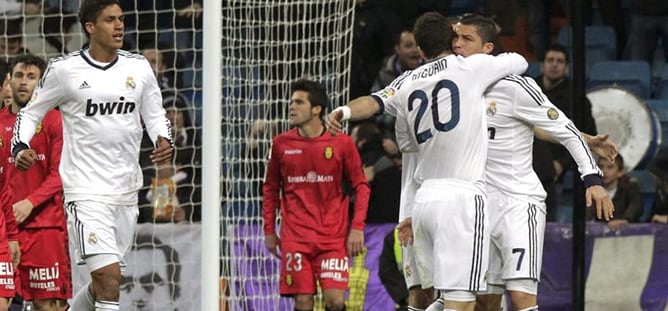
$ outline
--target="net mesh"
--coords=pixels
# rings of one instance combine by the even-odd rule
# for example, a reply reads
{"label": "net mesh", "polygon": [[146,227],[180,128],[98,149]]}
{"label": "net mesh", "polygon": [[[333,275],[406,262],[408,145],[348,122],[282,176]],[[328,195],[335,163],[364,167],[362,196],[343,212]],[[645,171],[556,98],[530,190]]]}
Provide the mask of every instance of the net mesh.
{"label": "net mesh", "polygon": [[223,272],[230,281],[228,304],[235,310],[291,310],[291,301],[278,297],[278,261],[264,249],[262,226],[261,186],[264,176],[264,168],[273,136],[287,129],[287,112],[290,95],[290,83],[301,77],[308,77],[324,84],[328,90],[331,108],[343,104],[347,99],[352,34],[353,2],[340,0],[294,1],[245,0],[226,2],[223,6],[223,112],[222,128],[223,143],[223,213],[222,218]]}

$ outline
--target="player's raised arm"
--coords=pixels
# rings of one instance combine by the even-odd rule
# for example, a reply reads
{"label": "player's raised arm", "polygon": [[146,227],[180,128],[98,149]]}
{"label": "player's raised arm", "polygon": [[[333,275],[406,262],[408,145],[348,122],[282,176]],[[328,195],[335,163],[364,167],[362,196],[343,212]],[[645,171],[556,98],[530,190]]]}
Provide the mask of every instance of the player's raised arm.
{"label": "player's raised arm", "polygon": [[341,106],[335,109],[326,116],[325,121],[327,127],[331,134],[335,134],[340,133],[342,128],[342,122],[349,120],[355,121],[356,120],[360,120],[368,118],[381,111],[380,104],[371,96],[363,96],[355,99],[344,106]]}
{"label": "player's raised arm", "polygon": [[497,56],[493,56],[484,54],[475,54],[466,58],[466,61],[470,63],[474,71],[478,73],[481,85],[485,88],[506,76],[513,74],[523,74],[529,66],[526,60],[522,55],[512,52],[508,53],[502,53]]}

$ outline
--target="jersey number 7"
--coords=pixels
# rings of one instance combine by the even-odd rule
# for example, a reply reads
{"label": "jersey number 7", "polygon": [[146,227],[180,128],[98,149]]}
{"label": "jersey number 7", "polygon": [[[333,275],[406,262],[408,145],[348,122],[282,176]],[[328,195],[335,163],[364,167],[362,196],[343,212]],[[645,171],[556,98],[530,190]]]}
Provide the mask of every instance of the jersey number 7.
{"label": "jersey number 7", "polygon": [[[458,124],[460,116],[460,104],[459,91],[457,86],[453,81],[444,79],[436,83],[431,93],[431,105],[433,125],[437,131],[446,132],[452,129]],[[408,102],[408,109],[410,113],[415,108],[413,103],[417,100],[419,101],[419,106],[414,125],[415,134],[418,144],[421,144],[433,137],[431,129],[419,132],[419,125],[429,105],[429,96],[422,90],[415,90],[409,95]],[[451,118],[445,123],[440,122],[439,115],[438,94],[442,89],[446,89],[450,91],[451,111]]]}

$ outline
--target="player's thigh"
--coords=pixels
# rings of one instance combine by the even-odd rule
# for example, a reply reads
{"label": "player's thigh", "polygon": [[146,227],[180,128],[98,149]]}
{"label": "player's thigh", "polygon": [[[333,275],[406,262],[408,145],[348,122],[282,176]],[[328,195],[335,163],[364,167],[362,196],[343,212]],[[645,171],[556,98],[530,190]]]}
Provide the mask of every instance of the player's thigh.
{"label": "player's thigh", "polygon": [[115,218],[116,228],[120,228],[116,232],[116,240],[118,249],[121,255],[121,267],[125,266],[124,257],[131,248],[133,244],[134,240],[137,223],[137,219],[139,211],[137,205],[115,205]]}
{"label": "player's thigh", "polygon": [[[439,183],[435,185],[423,184],[416,196],[414,214],[418,219],[418,223],[423,225],[433,241],[433,282],[435,288],[443,290],[454,290],[477,291],[485,288],[484,275],[487,271],[489,250],[489,225],[485,207],[486,199],[483,193],[472,185],[453,182],[451,183]],[[422,257],[418,249],[418,259]]]}
{"label": "player's thigh", "polygon": [[312,255],[314,246],[312,244],[308,245],[304,243],[291,242],[283,240],[280,245],[281,251],[280,290],[281,295],[307,294],[311,295],[316,293],[316,281],[313,269],[313,260]]}
{"label": "player's thigh", "polygon": [[98,254],[113,254],[118,255],[120,261],[120,252],[117,245],[116,236],[114,225],[116,223],[113,206],[105,203],[87,200],[88,201],[72,201],[66,203],[66,208],[68,215],[68,222],[72,235],[70,238],[74,239],[78,257],[84,258]]}
{"label": "player's thigh", "polygon": [[[402,268],[406,284],[406,288],[410,289],[417,287],[421,287],[423,282],[418,274],[415,250],[413,246],[407,247],[402,247]],[[425,283],[430,284],[432,283],[431,280],[425,280]]]}
{"label": "player's thigh", "polygon": [[502,255],[503,266],[502,279],[516,279],[521,278],[539,280],[542,262],[544,236],[546,216],[544,203],[537,203],[524,200],[512,198],[508,200],[507,212],[504,215],[499,227],[503,232],[501,241],[499,242]]}
{"label": "player's thigh", "polygon": [[316,276],[323,290],[334,289],[345,290],[348,288],[349,280],[353,276],[349,274],[349,261],[344,241],[340,241],[340,243],[329,243],[326,245],[319,245],[318,252],[314,257],[313,264],[313,272]]}
{"label": "player's thigh", "polygon": [[14,269],[12,263],[11,257],[9,251],[8,245],[5,241],[5,243],[0,243],[0,300],[4,301],[3,298],[9,299],[14,297],[16,293],[16,287],[14,277]]}
{"label": "player's thigh", "polygon": [[[488,188],[487,195],[487,209],[489,216],[490,239],[489,250],[489,262],[487,276],[487,283],[496,285],[503,286],[503,281],[502,277],[503,269],[503,241],[506,228],[503,224],[504,216],[507,211],[508,205],[508,196],[492,189]],[[484,294],[497,294],[489,290],[490,286]]]}

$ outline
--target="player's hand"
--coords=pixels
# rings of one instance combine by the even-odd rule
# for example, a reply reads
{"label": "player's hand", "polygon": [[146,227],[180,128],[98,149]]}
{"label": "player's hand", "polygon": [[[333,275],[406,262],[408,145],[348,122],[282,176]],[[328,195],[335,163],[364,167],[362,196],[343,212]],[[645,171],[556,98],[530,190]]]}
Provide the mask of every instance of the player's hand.
{"label": "player's hand", "polygon": [[602,186],[598,185],[587,187],[586,192],[586,205],[588,208],[595,204],[596,211],[596,215],[598,219],[604,219],[608,221],[614,218],[614,206],[606,190]]}
{"label": "player's hand", "polygon": [[37,153],[32,149],[26,149],[19,151],[15,158],[15,166],[20,170],[27,170],[36,162],[37,158]]}
{"label": "player's hand", "polygon": [[657,223],[661,223],[665,224],[668,223],[668,215],[654,215],[652,218],[652,222]]}
{"label": "player's hand", "polygon": [[158,164],[162,164],[167,162],[171,159],[173,151],[172,147],[167,139],[159,135],[157,136],[156,143],[156,148],[152,153],[150,157],[153,163]]}
{"label": "player's hand", "polygon": [[280,258],[279,251],[280,244],[280,240],[276,234],[272,234],[268,235],[265,235],[265,245],[266,247],[275,257]]}
{"label": "player's hand", "polygon": [[20,248],[19,243],[18,241],[9,241],[9,250],[12,261],[12,262],[14,269],[17,269],[20,262],[21,256],[21,252]]}
{"label": "player's hand", "polygon": [[414,238],[412,228],[412,220],[409,216],[397,225],[396,230],[398,230],[398,239],[401,246],[407,247],[412,245]]}
{"label": "player's hand", "polygon": [[336,135],[342,132],[342,127],[343,111],[342,111],[337,108],[328,114],[325,119],[325,123],[328,130],[332,135]]}
{"label": "player's hand", "polygon": [[351,229],[348,237],[346,245],[349,256],[356,256],[362,252],[364,248],[364,234],[362,230],[355,229]]}
{"label": "player's hand", "polygon": [[602,135],[597,135],[592,137],[588,140],[588,144],[592,152],[593,152],[600,157],[605,158],[613,162],[618,154],[618,149],[617,145],[613,142],[609,140],[609,134]]}
{"label": "player's hand", "polygon": [[620,229],[623,225],[628,223],[629,222],[625,219],[613,219],[608,222],[608,225],[609,229],[616,231]]}
{"label": "player's hand", "polygon": [[193,4],[186,7],[177,11],[177,15],[181,17],[190,18],[194,16],[195,18],[199,18],[201,16],[202,12],[202,8],[200,4],[198,3],[193,3]]}
{"label": "player's hand", "polygon": [[24,199],[22,200],[17,202],[12,205],[13,213],[17,223],[19,224],[26,220],[30,215],[34,207],[34,206],[28,199]]}

